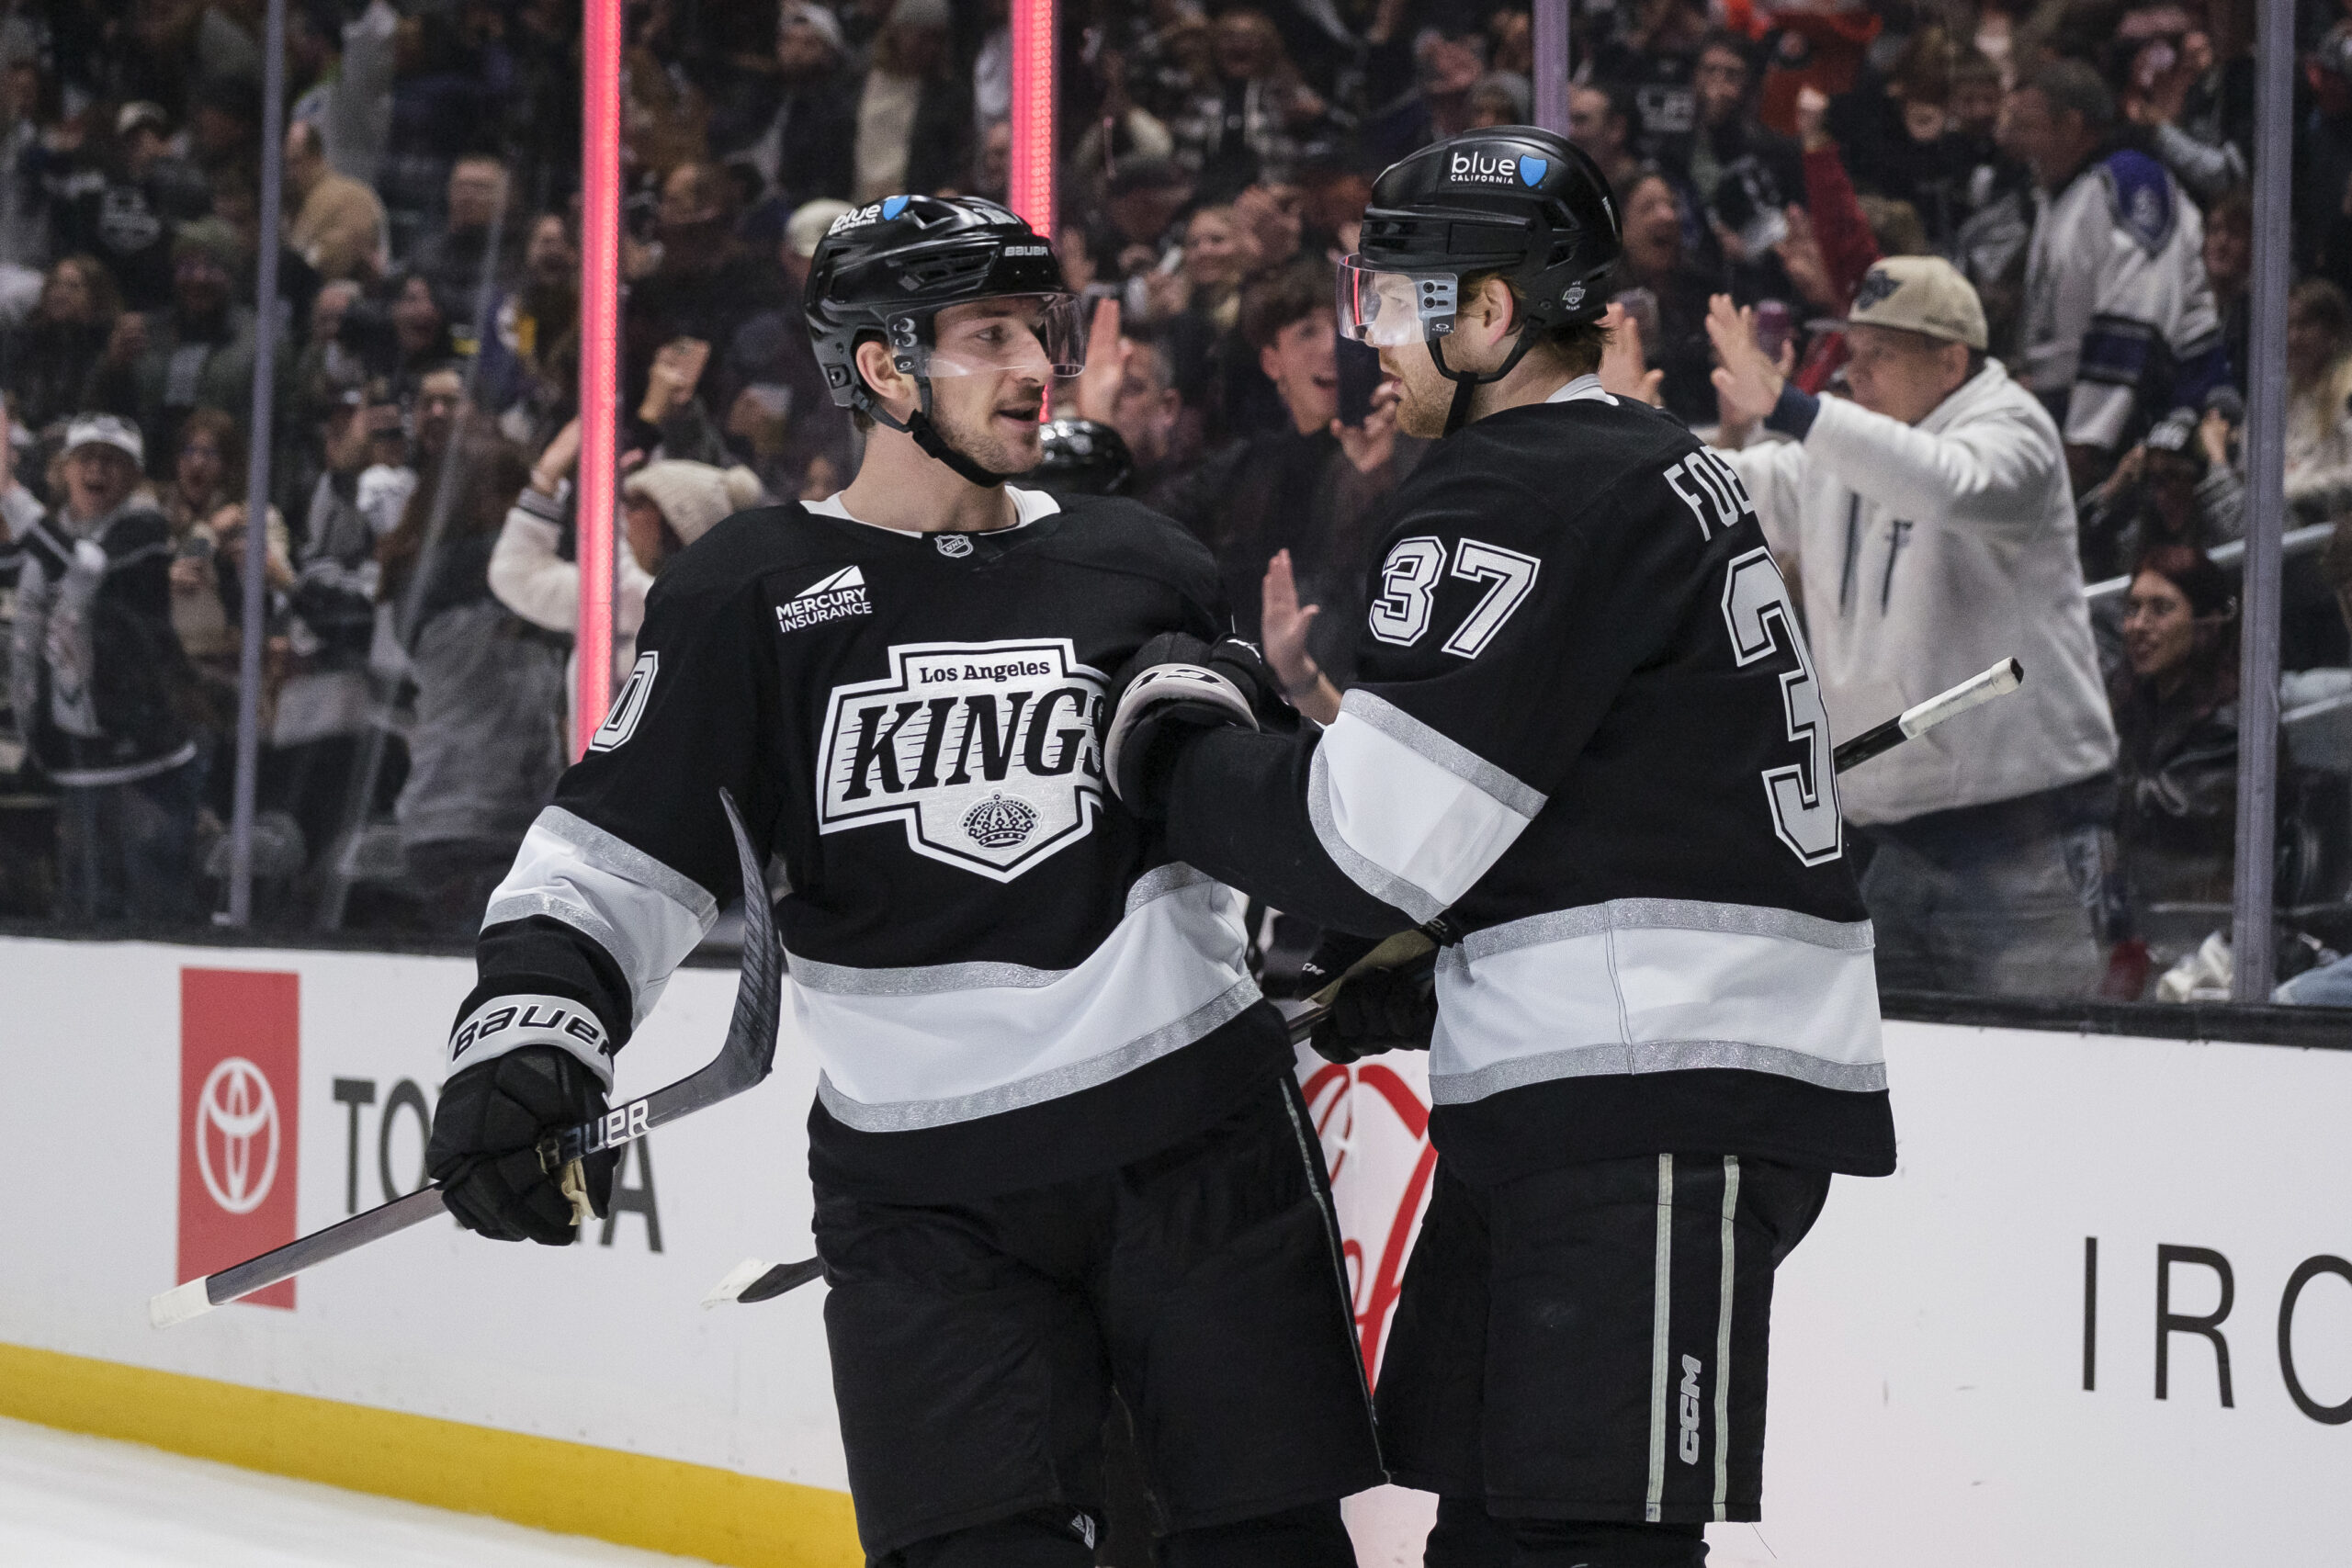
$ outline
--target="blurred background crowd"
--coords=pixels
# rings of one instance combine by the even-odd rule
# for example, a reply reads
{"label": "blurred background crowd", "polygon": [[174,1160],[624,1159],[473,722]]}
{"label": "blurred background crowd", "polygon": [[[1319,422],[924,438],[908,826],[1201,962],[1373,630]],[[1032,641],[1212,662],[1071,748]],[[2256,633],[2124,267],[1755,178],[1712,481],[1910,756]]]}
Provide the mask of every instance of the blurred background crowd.
{"label": "blurred background crowd", "polygon": [[[578,0],[292,0],[281,232],[260,228],[262,0],[0,0],[0,491],[10,719],[0,750],[0,914],[67,924],[204,922],[222,899],[246,551],[266,552],[256,921],[280,930],[465,936],[566,759],[578,359]],[[1612,182],[1626,236],[1619,299],[1656,400],[1695,428],[1718,423],[1708,301],[1728,293],[1806,391],[1841,389],[1844,315],[1880,257],[1941,254],[1977,288],[1996,359],[2046,403],[2065,436],[2080,562],[2119,743],[2072,869],[2103,964],[2084,989],[2119,998],[2215,995],[2232,878],[2254,107],[2251,0],[1589,0],[1573,9],[1570,132]],[[1057,389],[1045,484],[1136,494],[1201,535],[1222,562],[1238,616],[1314,710],[1337,705],[1385,497],[1420,456],[1377,396],[1344,406],[1329,285],[1380,168],[1435,138],[1532,118],[1532,16],[1511,0],[1063,0],[1058,248],[1093,317],[1087,373]],[[904,190],[1005,195],[1012,59],[1004,0],[631,0],[625,58],[619,671],[648,586],[677,551],[741,506],[833,493],[855,469],[856,442],[809,353],[797,299],[817,240],[844,207]],[[2290,988],[2352,946],[2352,5],[2303,0],[2297,42],[2279,899]],[[256,350],[274,343],[269,513],[256,536],[245,506]],[[262,247],[277,248],[277,299],[255,300]]]}

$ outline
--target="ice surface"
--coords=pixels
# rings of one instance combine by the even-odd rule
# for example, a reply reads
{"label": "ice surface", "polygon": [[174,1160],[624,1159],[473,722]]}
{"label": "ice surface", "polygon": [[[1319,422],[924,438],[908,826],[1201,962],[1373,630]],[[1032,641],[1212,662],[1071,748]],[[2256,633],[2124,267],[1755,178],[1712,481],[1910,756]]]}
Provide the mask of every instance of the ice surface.
{"label": "ice surface", "polygon": [[700,1560],[672,1557],[229,1467],[147,1448],[0,1419],[0,1568],[683,1568]]}

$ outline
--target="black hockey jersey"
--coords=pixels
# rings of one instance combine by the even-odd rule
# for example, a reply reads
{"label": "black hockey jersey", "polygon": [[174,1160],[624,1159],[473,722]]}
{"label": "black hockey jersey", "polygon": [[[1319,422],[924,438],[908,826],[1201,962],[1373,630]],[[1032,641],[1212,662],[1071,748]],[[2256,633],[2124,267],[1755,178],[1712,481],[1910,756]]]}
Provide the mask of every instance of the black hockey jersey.
{"label": "black hockey jersey", "polygon": [[1397,492],[1359,644],[1359,682],[1317,744],[1218,731],[1186,749],[1170,790],[1170,844],[1180,856],[1283,907],[1373,935],[1441,917],[1461,938],[1441,953],[1431,1073],[1433,1140],[1464,1176],[1493,1179],[1562,1161],[1681,1150],[1745,1154],[1856,1173],[1883,1173],[1894,1161],[1869,925],[1843,852],[1829,731],[1794,611],[1749,503],[1731,471],[1671,419],[1611,399],[1588,376],[1543,403],[1490,415],[1439,445]]}
{"label": "black hockey jersey", "polygon": [[[1022,524],[995,532],[917,535],[863,525],[831,502],[741,513],[718,526],[659,581],[650,597],[635,668],[585,758],[568,772],[489,908],[480,945],[481,984],[460,1013],[453,1068],[483,1056],[481,1021],[520,1008],[484,1044],[556,1043],[602,1072],[739,880],[717,791],[731,790],[775,883],[795,1018],[823,1067],[810,1124],[812,1172],[828,1187],[922,1200],[1011,1190],[1130,1161],[1206,1125],[1292,1061],[1283,1026],[1250,978],[1240,897],[1182,863],[1108,794],[1098,741],[1106,680],[1148,637],[1172,629],[1213,637],[1226,624],[1215,561],[1176,525],[1128,502],[1012,491]],[[566,1000],[593,1008],[604,1031],[520,1028]]]}

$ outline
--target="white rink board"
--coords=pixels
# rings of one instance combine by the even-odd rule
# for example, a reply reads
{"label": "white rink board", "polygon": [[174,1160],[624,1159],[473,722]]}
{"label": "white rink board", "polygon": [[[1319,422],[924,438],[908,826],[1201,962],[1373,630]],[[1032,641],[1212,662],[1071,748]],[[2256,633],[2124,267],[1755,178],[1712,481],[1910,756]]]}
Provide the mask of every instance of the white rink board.
{"label": "white rink board", "polygon": [[[2306,1258],[2352,1258],[2352,1054],[1893,1023],[1887,1039],[1904,1169],[1885,1181],[1839,1180],[1822,1221],[1781,1272],[1763,1533],[1718,1532],[1722,1558],[1804,1568],[1969,1568],[2128,1562],[2138,1568],[2352,1562],[2352,1424],[2324,1426],[2298,1411],[2283,1387],[2277,1342],[2281,1288]],[[481,1243],[437,1221],[303,1278],[295,1312],[236,1305],[164,1334],[147,1327],[146,1298],[174,1281],[177,1209],[181,968],[259,969],[300,975],[300,1229],[345,1215],[351,1111],[334,1098],[336,1078],[373,1079],[376,1103],[358,1111],[358,1202],[381,1201],[378,1121],[398,1079],[436,1093],[444,1034],[472,975],[467,961],[288,951],[0,940],[0,1100],[12,1109],[13,1192],[0,1211],[0,1341],[670,1458],[821,1487],[844,1484],[820,1323],[821,1286],[758,1307],[700,1311],[700,1294],[741,1258],[795,1258],[808,1251],[804,1123],[816,1072],[787,1016],[772,1082],[652,1138],[662,1252],[650,1252],[643,1219],[621,1215],[614,1245],[555,1250]],[[1310,1093],[1330,1150],[1351,1138],[1337,1180],[1364,1310],[1394,1237],[1401,1191],[1422,1150],[1408,1111],[1426,1099],[1422,1057],[1389,1057],[1390,1093],[1357,1085],[1350,1134],[1342,1081]],[[2156,1247],[2210,1248],[2231,1265],[2233,1409],[2221,1408],[2209,1341],[2174,1336],[2170,1399],[2153,1398]],[[621,1060],[621,1091],[635,1094],[699,1066],[725,1033],[733,973],[685,970]],[[2312,1399],[2352,1402],[2352,1282],[2322,1274],[2304,1290],[2295,1324],[2295,1363]],[[2082,1386],[2084,1237],[2100,1247],[2098,1390]],[[2175,1268],[2174,1311],[2201,1314],[2215,1305],[2211,1269]],[[388,1145],[396,1179],[413,1179],[422,1149],[413,1116]],[[1409,1544],[1389,1541],[1381,1562],[1413,1561]]]}
{"label": "white rink board", "polygon": [[[1819,1224],[1780,1272],[1775,1311],[1764,1522],[1710,1529],[1719,1562],[1787,1568],[2211,1568],[2222,1562],[2333,1568],[2352,1562],[2352,1424],[2324,1425],[2301,1414],[2286,1393],[2277,1345],[2282,1287],[2314,1255],[2352,1259],[2352,1053],[1890,1022],[1885,1032],[1902,1168],[1888,1179],[1839,1179]],[[1419,1145],[1396,1114],[1397,1080],[1426,1104],[1426,1057],[1398,1054],[1363,1066],[1394,1075],[1385,1095],[1366,1082],[1353,1088],[1352,1146],[1337,1161],[1349,1108],[1335,1068],[1310,1089],[1352,1247],[1360,1315],[1368,1306]],[[2233,1408],[2221,1408],[2211,1342],[2189,1333],[2172,1336],[2169,1398],[2154,1398],[2157,1246],[2218,1251],[2233,1272],[2235,1302],[2220,1330],[2231,1349]],[[2302,1291],[2294,1319],[2294,1363],[2309,1399],[2352,1406],[2352,1281],[2322,1273]],[[2100,1242],[2097,1389],[2083,1391],[2085,1237]],[[2202,1316],[2219,1304],[2215,1272],[2186,1263],[2174,1266],[2172,1311]],[[1381,1562],[1419,1561],[1386,1541]]]}
{"label": "white rink board", "polygon": [[[437,1099],[447,1030],[474,976],[470,960],[130,943],[0,941],[0,1101],[17,1108],[11,1152],[20,1185],[0,1215],[0,1341],[658,1456],[804,1484],[846,1489],[820,1327],[821,1289],[753,1307],[702,1311],[705,1291],[745,1256],[796,1259],[810,1252],[805,1122],[816,1066],[786,1032],[769,1082],[650,1138],[662,1251],[652,1253],[641,1218],[618,1215],[614,1243],[560,1249],[487,1243],[437,1220],[322,1267],[298,1281],[295,1311],[235,1303],[165,1332],[148,1326],[147,1298],[176,1281],[181,968],[293,971],[301,976],[298,1224],[303,1234],[345,1217],[352,1110],[334,1098],[335,1078],[373,1079],[376,1103],[358,1110],[358,1205],[383,1201],[379,1122],[396,1082],[407,1078]],[[718,1051],[733,1003],[732,970],[681,970],[619,1061],[619,1092],[638,1094],[692,1071]],[[422,1134],[414,1115],[401,1116],[388,1148],[395,1181],[414,1183],[422,1168]]]}

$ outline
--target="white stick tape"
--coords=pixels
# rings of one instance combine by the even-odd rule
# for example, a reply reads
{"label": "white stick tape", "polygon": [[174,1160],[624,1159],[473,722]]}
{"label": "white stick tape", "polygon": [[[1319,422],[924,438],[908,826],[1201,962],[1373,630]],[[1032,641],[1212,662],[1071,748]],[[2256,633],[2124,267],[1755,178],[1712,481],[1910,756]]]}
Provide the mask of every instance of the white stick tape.
{"label": "white stick tape", "polygon": [[2019,688],[2023,673],[2021,665],[2014,658],[2003,660],[1974,677],[1902,712],[1896,723],[1905,738],[1915,738],[1962,713]]}
{"label": "white stick tape", "polygon": [[701,1304],[706,1310],[736,1302],[742,1292],[767,1273],[772,1266],[764,1260],[753,1258],[745,1259],[718,1281],[702,1300]]}
{"label": "white stick tape", "polygon": [[149,1313],[152,1326],[158,1329],[167,1328],[203,1314],[213,1308],[207,1293],[207,1279],[199,1277],[151,1298]]}

